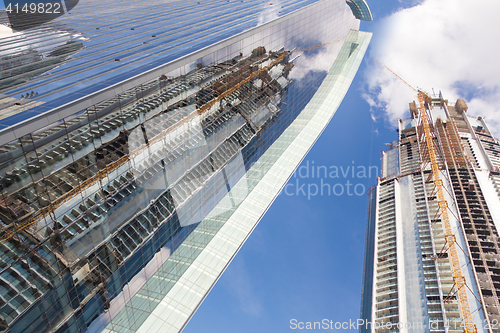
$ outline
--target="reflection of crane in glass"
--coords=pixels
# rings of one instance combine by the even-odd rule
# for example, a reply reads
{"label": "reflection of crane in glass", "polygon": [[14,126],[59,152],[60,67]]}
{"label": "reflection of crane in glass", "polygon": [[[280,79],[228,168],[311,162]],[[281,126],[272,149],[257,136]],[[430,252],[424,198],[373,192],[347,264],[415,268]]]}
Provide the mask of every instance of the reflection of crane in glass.
{"label": "reflection of crane in glass", "polygon": [[[285,60],[288,55],[292,53],[301,52],[321,47],[326,45],[333,44],[340,41],[335,39],[335,41],[313,46],[306,48],[289,52],[284,51],[275,59],[268,65],[256,71],[252,72],[249,76],[242,80],[238,83],[203,105],[198,109],[198,114],[202,114],[214,106],[217,102],[221,101],[226,97],[233,93],[243,86],[259,76],[268,72],[271,68],[275,66],[282,61]],[[265,49],[262,48],[264,53],[265,53]]]}
{"label": "reflection of crane in glass", "polygon": [[[1,232],[0,243],[3,243],[22,233],[56,210],[60,206],[97,182],[104,179],[109,175],[145,149],[163,138],[163,132],[148,140],[146,143],[130,152],[128,150],[117,160],[109,161],[102,169],[80,182],[74,187],[53,200],[47,200],[36,213],[30,207],[12,199],[4,199],[0,198],[0,216],[2,216],[2,207],[6,211],[4,220],[13,222],[7,227],[0,226]],[[200,115],[209,110],[215,105],[234,92],[248,84],[253,80],[259,78],[265,79],[269,77],[268,72],[275,66],[282,62],[288,72],[294,64],[289,64],[287,58],[290,54],[313,49],[338,42],[334,41],[323,44],[313,46],[300,50],[269,52],[269,60],[268,64],[259,69],[258,66],[252,65],[240,69],[232,74],[228,74],[226,79],[217,89],[217,95],[212,99],[199,105],[197,112]],[[252,53],[252,58],[258,58],[262,56],[266,53],[264,47],[258,47]],[[189,116],[172,126],[178,126],[184,122],[193,119]],[[57,224],[55,224],[53,232],[57,235]],[[252,121],[242,114],[242,115],[250,124]],[[170,128],[164,131],[172,130],[171,126]]]}
{"label": "reflection of crane in glass", "polygon": [[417,93],[418,101],[418,109],[422,124],[433,176],[438,200],[438,205],[441,212],[441,216],[445,232],[445,244],[448,248],[449,258],[453,273],[453,280],[456,290],[454,294],[457,294],[463,322],[462,326],[464,333],[476,333],[477,329],[473,322],[466,291],[466,280],[462,273],[457,250],[456,238],[453,232],[450,221],[448,211],[448,204],[445,198],[442,179],[440,173],[436,150],[434,146],[433,137],[431,133],[431,127],[427,113],[425,102],[431,102],[431,97],[422,90],[414,88],[384,64],[376,60],[383,66],[414,91]]}

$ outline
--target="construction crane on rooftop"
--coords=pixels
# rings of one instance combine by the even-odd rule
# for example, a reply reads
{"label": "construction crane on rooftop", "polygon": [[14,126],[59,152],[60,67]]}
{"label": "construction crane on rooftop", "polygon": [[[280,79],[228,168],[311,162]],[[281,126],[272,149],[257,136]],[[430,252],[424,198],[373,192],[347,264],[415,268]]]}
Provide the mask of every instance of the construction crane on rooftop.
{"label": "construction crane on rooftop", "polygon": [[458,299],[463,322],[462,328],[465,333],[476,333],[477,329],[473,321],[468,300],[466,288],[467,287],[465,278],[462,273],[457,250],[456,238],[453,232],[448,213],[448,204],[444,196],[443,183],[440,173],[436,150],[434,144],[426,108],[424,103],[432,100],[430,96],[420,89],[416,89],[381,62],[376,60],[383,66],[414,91],[417,93],[418,101],[418,108],[423,127],[427,147],[438,200],[438,205],[441,212],[442,221],[445,231],[445,243],[448,247],[449,259],[453,274],[453,279],[454,285]]}

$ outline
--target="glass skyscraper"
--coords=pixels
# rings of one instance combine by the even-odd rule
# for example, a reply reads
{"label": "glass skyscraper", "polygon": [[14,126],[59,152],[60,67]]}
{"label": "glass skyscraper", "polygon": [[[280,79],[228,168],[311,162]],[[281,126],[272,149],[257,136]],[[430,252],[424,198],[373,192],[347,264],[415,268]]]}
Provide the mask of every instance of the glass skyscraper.
{"label": "glass skyscraper", "polygon": [[180,332],[333,116],[354,77],[372,35],[359,30],[360,20],[371,20],[370,10],[363,0],[294,0],[285,2],[239,1],[81,1],[70,12],[42,25],[25,30],[10,30],[6,13],[1,11],[0,42],[0,332]]}
{"label": "glass skyscraper", "polygon": [[458,99],[454,105],[440,95],[425,101],[426,112],[431,120],[430,132],[437,155],[437,159],[446,205],[438,205],[436,184],[431,167],[430,156],[422,122],[414,102],[409,104],[412,118],[399,121],[399,139],[391,143],[390,148],[382,153],[382,174],[376,186],[369,191],[369,206],[361,312],[362,332],[463,332],[464,313],[463,300],[457,293],[457,273],[452,268],[448,239],[441,209],[447,209],[453,237],[456,241],[457,257],[466,285],[462,287],[465,291],[471,318],[477,332],[499,332],[500,264],[500,209],[500,143],[493,136],[482,117],[472,117],[467,114],[467,106],[464,100]]}

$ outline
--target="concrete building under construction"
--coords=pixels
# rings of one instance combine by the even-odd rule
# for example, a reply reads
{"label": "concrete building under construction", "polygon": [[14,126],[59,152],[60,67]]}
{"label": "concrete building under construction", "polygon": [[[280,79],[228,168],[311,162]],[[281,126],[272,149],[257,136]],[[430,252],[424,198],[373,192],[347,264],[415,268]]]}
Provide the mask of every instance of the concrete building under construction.
{"label": "concrete building under construction", "polygon": [[82,0],[75,8],[64,2],[71,12],[47,22],[21,31],[11,31],[8,14],[0,10],[0,205],[0,332],[12,333],[45,332],[69,333],[86,332],[181,332],[334,115],[353,79],[370,42],[371,33],[359,31],[360,20],[372,20],[365,0],[290,0],[285,3],[235,0],[186,1]]}
{"label": "concrete building under construction", "polygon": [[[491,332],[500,330],[500,241],[498,231],[500,227],[500,146],[483,119],[467,116],[467,103],[459,98],[454,105],[440,95],[424,100],[430,136],[426,137],[420,109],[415,102],[410,103],[411,119],[399,120],[399,139],[390,143],[390,148],[382,153],[382,174],[376,186],[369,191],[369,206],[361,312],[365,324],[361,328],[361,332],[455,332],[464,331]],[[461,273],[465,279],[465,285],[460,287],[450,256],[448,236],[454,240]],[[437,167],[443,183],[437,184],[431,165],[429,143],[435,147]],[[468,310],[475,326],[471,328],[461,327]],[[446,210],[453,235],[447,233],[443,222],[443,210]],[[443,188],[445,204],[438,204],[437,187]],[[465,293],[462,300],[459,296],[459,290]]]}

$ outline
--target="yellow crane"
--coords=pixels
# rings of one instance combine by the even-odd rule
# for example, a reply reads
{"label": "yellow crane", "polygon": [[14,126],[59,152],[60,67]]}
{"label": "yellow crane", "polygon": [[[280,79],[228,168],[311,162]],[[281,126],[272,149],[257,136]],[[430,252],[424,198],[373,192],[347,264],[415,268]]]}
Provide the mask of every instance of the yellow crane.
{"label": "yellow crane", "polygon": [[417,93],[418,101],[419,105],[418,108],[422,123],[427,147],[438,200],[438,205],[440,210],[445,233],[445,243],[448,247],[449,260],[453,273],[453,281],[458,297],[459,305],[462,317],[462,328],[465,333],[476,333],[477,329],[473,321],[466,290],[466,280],[462,273],[457,250],[456,238],[453,232],[450,221],[448,211],[448,204],[445,198],[443,187],[443,182],[440,174],[436,151],[434,144],[425,104],[431,100],[427,93],[419,89],[414,88],[384,64],[377,60],[380,64],[388,70],[404,83]]}

